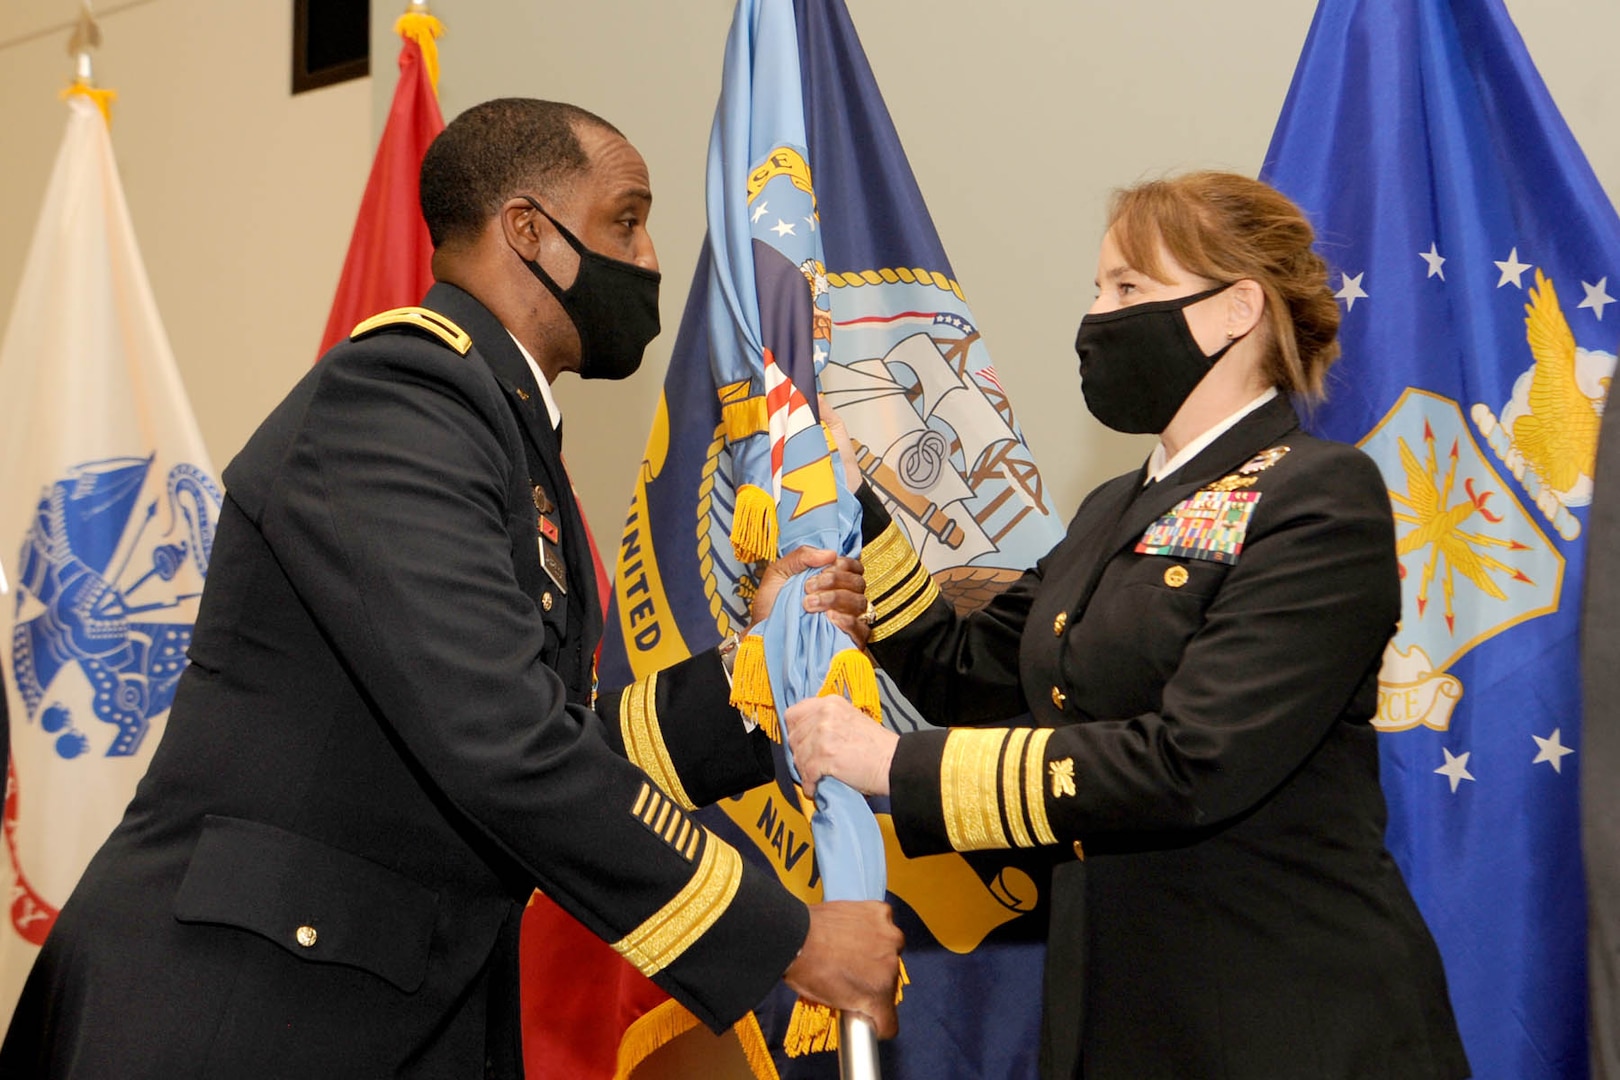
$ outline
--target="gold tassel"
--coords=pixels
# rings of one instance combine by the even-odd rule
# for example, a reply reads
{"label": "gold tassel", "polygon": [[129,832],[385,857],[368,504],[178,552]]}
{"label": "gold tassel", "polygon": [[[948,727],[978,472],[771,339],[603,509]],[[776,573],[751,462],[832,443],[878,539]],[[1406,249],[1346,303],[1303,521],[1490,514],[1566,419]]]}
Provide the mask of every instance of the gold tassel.
{"label": "gold tassel", "polygon": [[879,723],[882,718],[881,703],[877,681],[871,661],[858,650],[852,648],[841,651],[832,658],[827,676],[819,696],[840,695],[845,697],[861,711]]}
{"label": "gold tassel", "polygon": [[437,95],[440,73],[436,39],[445,33],[445,27],[438,18],[423,12],[407,12],[396,21],[394,28],[396,33],[417,43],[423,56],[424,65],[434,91]]}
{"label": "gold tassel", "polygon": [[911,982],[902,957],[899,960],[899,976],[896,988],[895,1003],[897,1006],[903,1001],[904,987],[911,984]]}
{"label": "gold tassel", "polygon": [[758,723],[772,741],[781,742],[779,721],[775,708],[762,638],[757,635],[748,635],[739,642],[733,665],[731,698],[730,703],[744,715]]}
{"label": "gold tassel", "polygon": [[837,1016],[837,1011],[827,1006],[800,998],[794,1004],[787,1033],[784,1039],[784,1050],[790,1058],[800,1057],[813,1052],[835,1050],[839,1047]]}
{"label": "gold tassel", "polygon": [[773,560],[778,556],[778,524],[774,500],[767,492],[757,486],[746,484],[738,487],[731,538],[734,553],[739,562],[748,563]]}

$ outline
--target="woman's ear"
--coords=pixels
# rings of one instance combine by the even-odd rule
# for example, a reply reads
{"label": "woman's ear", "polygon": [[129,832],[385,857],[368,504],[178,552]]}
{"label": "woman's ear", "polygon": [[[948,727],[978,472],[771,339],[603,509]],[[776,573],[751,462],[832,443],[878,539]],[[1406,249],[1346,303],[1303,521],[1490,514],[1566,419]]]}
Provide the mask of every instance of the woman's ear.
{"label": "woman's ear", "polygon": [[1252,332],[1262,319],[1265,308],[1266,298],[1263,290],[1255,280],[1244,278],[1234,283],[1228,291],[1228,303],[1226,337],[1231,340],[1243,337]]}

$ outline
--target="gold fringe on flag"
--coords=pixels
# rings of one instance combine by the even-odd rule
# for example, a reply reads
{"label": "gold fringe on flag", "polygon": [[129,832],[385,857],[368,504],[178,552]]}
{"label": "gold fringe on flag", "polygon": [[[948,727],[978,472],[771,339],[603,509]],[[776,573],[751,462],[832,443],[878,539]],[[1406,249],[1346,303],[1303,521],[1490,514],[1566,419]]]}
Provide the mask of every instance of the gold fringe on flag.
{"label": "gold fringe on flag", "polygon": [[745,716],[756,722],[773,742],[781,743],[780,722],[776,711],[766,661],[763,640],[759,635],[750,635],[740,640],[733,666],[731,704]]}
{"label": "gold fringe on flag", "polygon": [[747,563],[774,560],[778,554],[778,524],[774,499],[764,490],[754,485],[745,484],[737,489],[731,539],[734,554],[740,562]]}
{"label": "gold fringe on flag", "polygon": [[[839,1049],[838,1010],[801,998],[796,1001],[790,1016],[789,1027],[784,1039],[784,1050],[791,1059],[811,1053]],[[899,1005],[903,999],[903,988],[912,982],[901,959],[894,1003]]]}
{"label": "gold fringe on flag", "polygon": [[818,696],[842,695],[860,710],[875,721],[881,722],[882,712],[878,686],[871,660],[858,650],[852,648],[840,651],[831,661],[827,677]]}
{"label": "gold fringe on flag", "polygon": [[437,17],[420,10],[413,4],[412,9],[398,19],[394,27],[396,33],[418,44],[423,57],[425,68],[436,95],[438,90],[440,72],[436,40],[445,33],[445,26]]}
{"label": "gold fringe on flag", "polygon": [[825,1005],[800,998],[793,1005],[788,1030],[784,1039],[784,1050],[790,1058],[800,1057],[813,1052],[836,1050],[839,1045],[837,1017],[836,1011]]}

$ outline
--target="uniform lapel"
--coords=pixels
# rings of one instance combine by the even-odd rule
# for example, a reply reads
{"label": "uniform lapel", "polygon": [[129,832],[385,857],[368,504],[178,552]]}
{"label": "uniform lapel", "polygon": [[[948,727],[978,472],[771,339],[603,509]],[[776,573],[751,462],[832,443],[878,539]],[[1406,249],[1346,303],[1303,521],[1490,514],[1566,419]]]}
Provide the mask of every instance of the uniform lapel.
{"label": "uniform lapel", "polygon": [[1250,413],[1167,479],[1142,488],[1143,473],[1137,474],[1135,487],[1115,500],[1126,504],[1110,514],[1111,529],[1097,535],[1097,543],[1084,545],[1096,559],[1088,571],[1077,608],[1083,608],[1092,595],[1107,563],[1123,548],[1134,545],[1144,532],[1161,516],[1206,485],[1231,472],[1298,426],[1298,420],[1288,396],[1281,395]]}
{"label": "uniform lapel", "polygon": [[544,482],[546,493],[558,507],[563,535],[562,549],[566,570],[570,635],[589,657],[602,633],[601,605],[581,515],[562,459],[558,435],[552,426],[533,373],[509,332],[481,302],[460,288],[442,282],[433,285],[422,305],[448,317],[472,336],[475,351],[492,370],[529,444],[528,462],[521,462],[536,482]]}

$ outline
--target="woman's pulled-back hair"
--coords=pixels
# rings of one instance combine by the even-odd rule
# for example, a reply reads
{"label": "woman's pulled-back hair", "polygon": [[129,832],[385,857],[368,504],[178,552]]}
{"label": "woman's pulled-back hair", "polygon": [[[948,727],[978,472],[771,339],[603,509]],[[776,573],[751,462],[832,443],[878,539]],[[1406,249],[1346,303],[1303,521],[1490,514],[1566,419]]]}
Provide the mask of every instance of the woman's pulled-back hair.
{"label": "woman's pulled-back hair", "polygon": [[1339,307],[1327,282],[1327,264],[1311,249],[1314,231],[1299,208],[1285,196],[1260,181],[1232,173],[1206,171],[1142,183],[1115,193],[1110,208],[1109,225],[1127,263],[1157,280],[1165,281],[1158,243],[1187,271],[1221,284],[1250,279],[1260,285],[1266,298],[1263,373],[1278,389],[1311,401],[1322,399],[1326,372],[1338,356]]}

